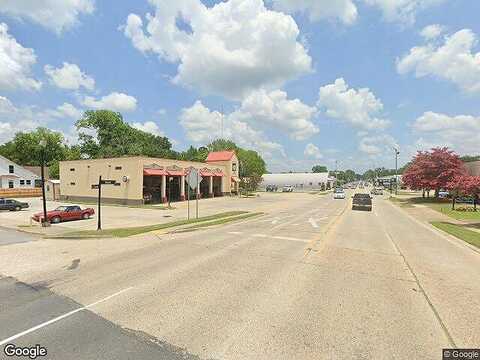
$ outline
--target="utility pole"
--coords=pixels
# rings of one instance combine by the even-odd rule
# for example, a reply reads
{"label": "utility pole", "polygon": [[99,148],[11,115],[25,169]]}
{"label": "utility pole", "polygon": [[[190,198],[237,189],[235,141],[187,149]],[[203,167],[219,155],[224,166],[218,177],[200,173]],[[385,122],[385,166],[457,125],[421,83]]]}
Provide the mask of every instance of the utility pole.
{"label": "utility pole", "polygon": [[97,231],[99,231],[102,229],[101,224],[101,193],[102,181],[102,177],[100,174],[98,184],[98,201],[97,212],[98,214]]}
{"label": "utility pole", "polygon": [[395,195],[399,194],[398,193],[398,156],[400,153],[398,149],[396,148],[394,148],[395,154]]}
{"label": "utility pole", "polygon": [[45,157],[45,149],[47,145],[46,141],[41,139],[40,143],[41,151],[41,177],[42,193],[43,215],[43,219],[41,223],[42,227],[46,227],[50,226],[50,222],[48,221],[47,214],[46,198],[45,185],[45,173],[44,169],[46,160]]}

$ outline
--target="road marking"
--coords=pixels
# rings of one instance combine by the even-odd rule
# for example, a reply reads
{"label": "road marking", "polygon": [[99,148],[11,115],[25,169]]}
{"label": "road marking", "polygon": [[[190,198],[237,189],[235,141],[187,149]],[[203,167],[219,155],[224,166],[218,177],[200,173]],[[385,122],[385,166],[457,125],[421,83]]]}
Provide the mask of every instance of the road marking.
{"label": "road marking", "polygon": [[277,236],[273,236],[274,239],[288,240],[292,241],[305,242],[309,242],[309,240],[302,239],[290,237]]}
{"label": "road marking", "polygon": [[280,221],[278,220],[280,219],[276,218],[270,222],[272,223],[270,224],[276,224]]}
{"label": "road marking", "polygon": [[328,217],[323,217],[316,220],[320,221],[325,220],[330,218]]}
{"label": "road marking", "polygon": [[257,237],[265,238],[268,237],[267,235],[263,234],[255,234],[252,236]]}
{"label": "road marking", "polygon": [[237,235],[239,235],[243,233],[241,232],[231,231],[233,232],[228,232],[228,234]]}
{"label": "road marking", "polygon": [[309,218],[308,222],[313,226],[311,227],[318,228],[318,224],[317,223],[313,218]]}
{"label": "road marking", "polygon": [[134,287],[129,287],[109,296],[88,305],[69,312],[31,328],[1,341],[0,342],[0,346],[6,344],[23,336],[33,332],[54,323],[71,316],[78,312],[82,311],[99,304],[111,299],[127,291],[132,289]]}

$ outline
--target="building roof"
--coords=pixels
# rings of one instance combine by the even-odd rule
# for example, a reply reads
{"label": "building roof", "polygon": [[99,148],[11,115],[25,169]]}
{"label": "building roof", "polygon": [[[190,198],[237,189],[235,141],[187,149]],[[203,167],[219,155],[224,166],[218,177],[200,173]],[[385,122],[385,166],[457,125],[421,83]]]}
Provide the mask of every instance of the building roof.
{"label": "building roof", "polygon": [[230,161],[235,154],[235,152],[233,151],[220,151],[218,152],[210,152],[207,157],[206,162],[225,161]]}

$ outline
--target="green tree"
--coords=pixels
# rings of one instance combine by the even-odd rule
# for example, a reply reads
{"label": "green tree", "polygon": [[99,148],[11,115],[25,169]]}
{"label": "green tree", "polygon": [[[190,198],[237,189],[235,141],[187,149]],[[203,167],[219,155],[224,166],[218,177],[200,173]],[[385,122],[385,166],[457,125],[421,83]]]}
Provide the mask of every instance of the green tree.
{"label": "green tree", "polygon": [[190,146],[187,150],[179,154],[179,158],[180,160],[191,161],[204,162],[206,159],[208,155],[209,151],[207,147],[199,147],[198,149],[192,146]]}
{"label": "green tree", "polygon": [[312,172],[315,173],[323,173],[328,172],[328,170],[326,166],[316,165],[312,167]]}
{"label": "green tree", "polygon": [[171,148],[171,144],[168,138],[151,134],[134,128],[124,121],[122,115],[119,113],[107,110],[90,110],[85,112],[83,116],[76,124],[79,135],[79,140],[81,153],[90,158],[100,158],[141,155],[155,157],[174,158],[178,156]]}

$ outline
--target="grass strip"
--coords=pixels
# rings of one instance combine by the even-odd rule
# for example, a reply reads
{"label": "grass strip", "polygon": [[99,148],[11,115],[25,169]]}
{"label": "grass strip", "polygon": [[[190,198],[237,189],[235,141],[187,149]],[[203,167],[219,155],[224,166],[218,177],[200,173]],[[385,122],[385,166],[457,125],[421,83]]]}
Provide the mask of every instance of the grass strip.
{"label": "grass strip", "polygon": [[200,217],[197,219],[183,220],[179,220],[171,222],[153,225],[136,227],[122,228],[107,229],[99,231],[93,230],[70,232],[57,236],[49,236],[49,238],[79,238],[86,237],[84,238],[99,237],[127,237],[144,233],[185,225],[211,221],[247,214],[247,211],[229,211],[208,216]]}
{"label": "grass strip", "polygon": [[224,224],[227,223],[235,221],[242,220],[253,217],[262,215],[265,213],[261,212],[257,212],[255,213],[250,213],[233,217],[224,218],[212,221],[207,222],[203,222],[195,225],[184,228],[181,230],[189,230],[194,229],[211,226]]}
{"label": "grass strip", "polygon": [[463,226],[444,222],[432,222],[431,224],[437,228],[464,241],[480,249],[480,233],[467,229]]}

